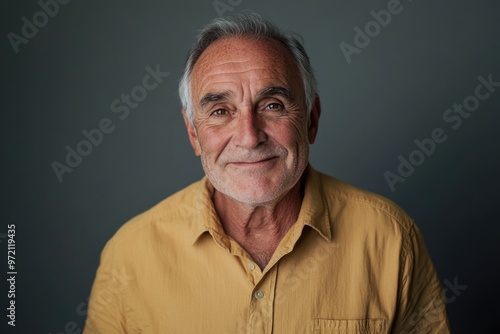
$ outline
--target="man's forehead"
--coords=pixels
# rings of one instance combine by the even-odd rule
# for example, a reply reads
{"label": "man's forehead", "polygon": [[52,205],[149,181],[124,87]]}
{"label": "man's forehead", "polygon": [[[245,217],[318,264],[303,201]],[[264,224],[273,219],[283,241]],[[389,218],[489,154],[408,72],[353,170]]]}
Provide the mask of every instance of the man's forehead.
{"label": "man's forehead", "polygon": [[297,79],[298,69],[291,54],[280,42],[267,38],[229,37],[217,41],[208,47],[195,64],[192,74],[193,91],[199,91],[221,90],[225,86],[236,86],[241,83],[249,83],[256,84],[261,87],[282,86],[288,86],[287,82]]}
{"label": "man's forehead", "polygon": [[274,63],[293,63],[293,59],[291,54],[281,42],[265,37],[241,37],[228,37],[222,38],[212,43],[200,56],[194,67],[194,72],[198,68],[210,67],[224,65],[233,66],[237,67],[246,62],[253,61],[262,61]]}

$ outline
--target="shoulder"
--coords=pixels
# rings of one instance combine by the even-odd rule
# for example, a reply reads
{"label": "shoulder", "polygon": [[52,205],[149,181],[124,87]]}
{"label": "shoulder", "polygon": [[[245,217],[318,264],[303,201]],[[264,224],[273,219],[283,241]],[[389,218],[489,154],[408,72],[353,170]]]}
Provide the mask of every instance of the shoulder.
{"label": "shoulder", "polygon": [[164,233],[175,229],[178,236],[182,235],[183,230],[189,229],[191,220],[190,217],[195,213],[195,209],[200,206],[200,202],[204,194],[205,184],[204,180],[202,179],[171,195],[144,212],[139,214],[131,219],[121,226],[110,240],[110,242],[119,245],[132,245],[141,242],[148,242],[153,238],[160,236],[165,237],[172,237],[172,233]]}
{"label": "shoulder", "polygon": [[385,227],[391,229],[395,228],[406,234],[411,233],[414,227],[414,222],[404,210],[391,200],[369,191],[354,186],[336,178],[320,172],[316,172],[321,186],[322,195],[326,202],[332,215],[338,218],[342,217],[342,221],[351,221],[351,223],[371,225],[379,230]]}

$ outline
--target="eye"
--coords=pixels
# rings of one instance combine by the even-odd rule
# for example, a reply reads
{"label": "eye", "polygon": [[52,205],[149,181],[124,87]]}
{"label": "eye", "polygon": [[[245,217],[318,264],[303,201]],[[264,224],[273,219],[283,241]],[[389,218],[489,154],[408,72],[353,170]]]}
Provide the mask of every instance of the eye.
{"label": "eye", "polygon": [[227,110],[223,109],[218,109],[213,112],[212,111],[212,115],[217,116],[224,116],[229,114],[229,112]]}
{"label": "eye", "polygon": [[278,110],[278,111],[283,109],[283,106],[281,104],[277,103],[271,103],[266,106],[267,111],[268,110]]}

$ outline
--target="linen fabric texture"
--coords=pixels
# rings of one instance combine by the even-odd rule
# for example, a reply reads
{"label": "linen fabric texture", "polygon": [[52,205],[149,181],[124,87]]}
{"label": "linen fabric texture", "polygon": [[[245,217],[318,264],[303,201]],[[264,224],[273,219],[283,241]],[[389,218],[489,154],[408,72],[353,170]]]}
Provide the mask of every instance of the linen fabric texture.
{"label": "linen fabric texture", "polygon": [[303,200],[298,219],[283,238],[266,267],[262,271],[243,248],[225,233],[211,199],[214,189],[206,177],[171,196],[123,225],[105,246],[92,290],[84,333],[218,333],[268,333],[279,334],[302,333],[449,333],[444,294],[418,228],[403,210],[387,199],[352,186],[316,171],[309,165],[305,172]]}

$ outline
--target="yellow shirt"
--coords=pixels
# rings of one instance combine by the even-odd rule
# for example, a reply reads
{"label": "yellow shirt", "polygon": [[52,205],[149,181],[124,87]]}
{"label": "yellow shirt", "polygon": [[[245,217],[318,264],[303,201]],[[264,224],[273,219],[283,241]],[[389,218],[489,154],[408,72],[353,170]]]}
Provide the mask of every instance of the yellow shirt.
{"label": "yellow shirt", "polygon": [[206,178],[173,195],[125,224],[107,244],[103,251],[90,299],[85,334],[141,333],[208,334],[270,333],[279,334],[306,333],[394,333],[398,334],[449,333],[443,292],[419,231],[410,218],[392,202],[317,172],[308,166],[303,200],[298,219],[282,240],[267,266],[261,271],[242,247],[225,234],[211,200],[213,188]]}

